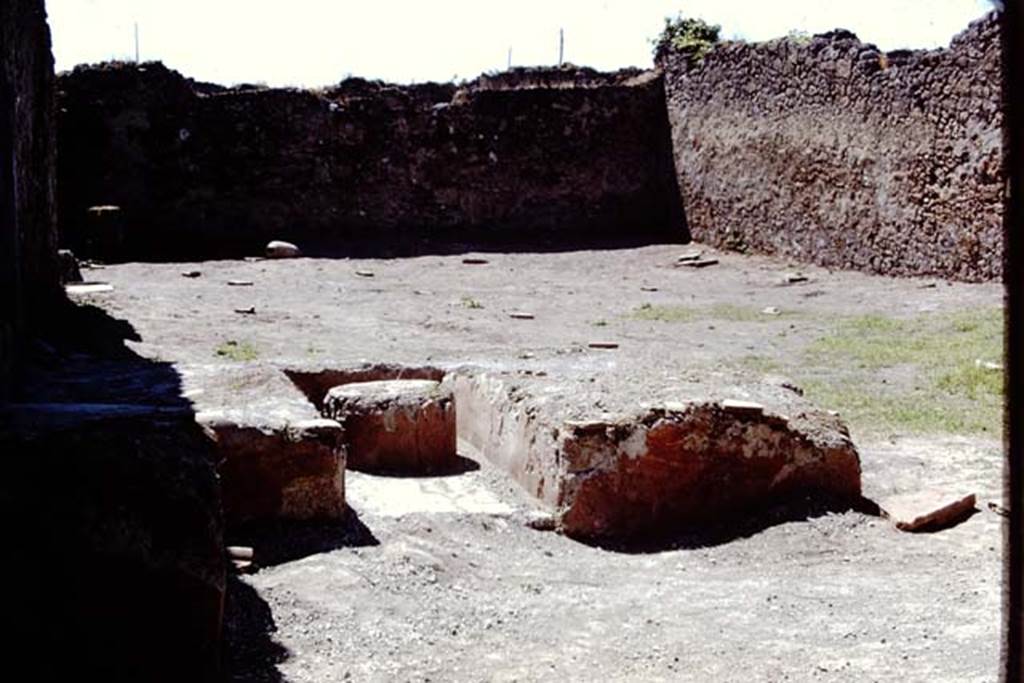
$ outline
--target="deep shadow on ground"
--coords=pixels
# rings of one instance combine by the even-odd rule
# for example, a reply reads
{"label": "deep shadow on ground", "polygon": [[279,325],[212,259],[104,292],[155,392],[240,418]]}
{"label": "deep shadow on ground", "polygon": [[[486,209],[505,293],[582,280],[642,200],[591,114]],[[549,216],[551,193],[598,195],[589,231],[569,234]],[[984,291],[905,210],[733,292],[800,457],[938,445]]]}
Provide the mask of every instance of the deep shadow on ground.
{"label": "deep shadow on ground", "polygon": [[805,522],[831,514],[856,513],[879,516],[879,509],[877,504],[863,497],[852,504],[848,501],[831,500],[819,497],[802,497],[781,501],[766,507],[739,514],[730,519],[713,520],[699,528],[681,529],[622,540],[577,540],[608,551],[631,554],[645,554],[676,550],[690,550],[724,545],[743,539],[748,539],[774,526],[790,523]]}
{"label": "deep shadow on ground", "polygon": [[67,303],[30,344],[14,402],[0,407],[0,449],[6,466],[0,485],[0,507],[6,551],[0,577],[9,599],[5,606],[6,646],[17,652],[46,652],[34,660],[25,680],[70,680],[86,676],[95,680],[130,681],[217,680],[220,674],[219,633],[224,567],[220,496],[207,439],[195,423],[189,402],[181,396],[181,380],[173,364],[145,358],[126,348],[124,341],[141,339],[131,325],[97,308]]}

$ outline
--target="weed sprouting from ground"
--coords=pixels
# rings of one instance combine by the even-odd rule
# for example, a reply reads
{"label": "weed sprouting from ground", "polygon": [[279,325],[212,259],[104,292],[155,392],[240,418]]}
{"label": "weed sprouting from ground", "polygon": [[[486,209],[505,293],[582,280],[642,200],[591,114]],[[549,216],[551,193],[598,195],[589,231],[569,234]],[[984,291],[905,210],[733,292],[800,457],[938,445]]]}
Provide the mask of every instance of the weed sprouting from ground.
{"label": "weed sprouting from ground", "polygon": [[770,315],[757,308],[730,304],[717,304],[710,306],[695,307],[682,305],[662,305],[644,304],[633,311],[630,315],[632,319],[673,323],[715,320],[737,322],[769,322],[783,318],[799,317],[801,313],[794,311],[783,311]]}
{"label": "weed sprouting from ground", "polygon": [[644,304],[633,311],[631,315],[634,319],[641,320],[665,322],[689,322],[698,319],[698,309],[691,307]]}
{"label": "weed sprouting from ground", "polygon": [[240,342],[232,340],[228,340],[215,349],[215,356],[238,362],[252,361],[258,358],[259,354],[257,350],[251,343],[244,341]]}
{"label": "weed sprouting from ground", "polygon": [[763,374],[771,374],[781,372],[783,368],[782,364],[777,360],[768,356],[762,355],[754,355],[752,354],[739,359],[738,364],[744,369]]}
{"label": "weed sprouting from ground", "polygon": [[[1004,391],[1000,361],[1003,353],[1003,309],[990,308],[947,314],[928,313],[911,318],[897,318],[874,314],[836,319],[831,330],[808,345],[793,363],[764,353],[743,356],[734,363],[742,370],[762,374],[785,374],[803,388],[808,399],[820,408],[838,410],[858,433],[883,433],[960,434],[1000,436]],[[766,320],[747,309],[652,307],[635,311],[634,318],[675,322],[686,322],[713,317],[738,321]]]}
{"label": "weed sprouting from ground", "polygon": [[808,351],[809,357],[827,359],[831,357],[840,357],[853,361],[861,368],[876,369],[901,364],[915,364],[934,371],[952,372],[977,367],[976,360],[997,361],[1002,355],[1003,314],[1000,308],[941,315],[927,314],[909,319],[897,319],[874,315],[863,316],[842,320],[831,333],[812,344]]}
{"label": "weed sprouting from ground", "polygon": [[805,389],[807,398],[821,407],[839,410],[858,430],[876,432],[887,430],[926,433],[979,434],[999,436],[1003,401],[1003,372],[985,364],[1000,360],[1003,350],[1003,310],[995,308],[950,314],[925,314],[908,320],[869,315],[841,320],[831,332],[811,344],[805,352],[805,362],[790,373]]}

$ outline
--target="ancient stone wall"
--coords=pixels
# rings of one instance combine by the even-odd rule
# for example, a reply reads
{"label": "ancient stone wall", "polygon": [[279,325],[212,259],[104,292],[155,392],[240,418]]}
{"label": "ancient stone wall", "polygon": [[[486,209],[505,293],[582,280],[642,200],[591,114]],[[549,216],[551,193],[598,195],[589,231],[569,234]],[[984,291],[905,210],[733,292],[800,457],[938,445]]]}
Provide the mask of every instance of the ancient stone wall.
{"label": "ancient stone wall", "polygon": [[[6,469],[0,483],[0,531],[11,559],[0,566],[0,584],[11,587],[0,637],[10,651],[22,653],[33,680],[220,680],[220,631],[225,581],[220,495],[207,439],[177,389],[178,376],[170,366],[139,360],[127,374],[138,388],[172,387],[176,408],[126,404],[138,397],[117,389],[115,366],[88,353],[101,349],[128,366],[124,327],[94,308],[74,306],[63,297],[58,268],[56,207],[57,149],[53,62],[43,0],[3,0],[0,4],[0,448]],[[27,338],[44,338],[47,343],[29,347]],[[97,400],[96,387],[116,393]],[[82,365],[95,365],[94,375],[81,370]]]}
{"label": "ancient stone wall", "polygon": [[7,0],[0,4],[0,400],[8,393],[11,375],[25,331],[52,306],[59,293],[56,259],[55,129],[53,123],[53,62],[43,0]]}
{"label": "ancient stone wall", "polygon": [[995,12],[978,21],[954,39],[947,50],[882,52],[842,30],[805,40],[782,39],[762,44],[725,43],[709,53],[702,64],[693,64],[680,52],[659,55],[657,62],[664,72],[676,163],[689,226],[695,239],[718,246],[775,254],[826,265],[896,275],[934,275],[969,281],[995,279],[1001,276],[1002,244],[1001,218],[1004,175],[1002,171],[999,18]]}
{"label": "ancient stone wall", "polygon": [[[408,253],[432,242],[540,248],[604,241],[631,242],[680,239],[686,235],[671,157],[663,87],[657,74],[632,71],[609,75],[573,68],[552,76],[525,70],[460,86],[436,83],[402,87],[352,78],[330,89],[314,91],[245,87],[226,89],[190,81],[158,63],[139,65],[112,64],[80,68],[59,78],[62,234],[71,247],[106,258],[200,258],[258,253],[270,238],[296,241],[308,251]],[[87,210],[98,205],[121,206],[116,219],[99,220]]]}

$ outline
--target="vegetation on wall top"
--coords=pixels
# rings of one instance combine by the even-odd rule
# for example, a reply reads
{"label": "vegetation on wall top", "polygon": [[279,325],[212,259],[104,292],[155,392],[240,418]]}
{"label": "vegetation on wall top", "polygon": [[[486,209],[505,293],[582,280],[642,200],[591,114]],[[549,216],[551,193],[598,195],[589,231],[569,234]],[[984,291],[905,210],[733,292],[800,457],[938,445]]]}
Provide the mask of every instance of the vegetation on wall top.
{"label": "vegetation on wall top", "polygon": [[692,64],[700,62],[713,46],[719,42],[721,26],[710,24],[701,19],[684,17],[678,14],[675,18],[666,18],[664,30],[654,42],[654,49],[656,57],[670,50],[677,50],[687,54]]}

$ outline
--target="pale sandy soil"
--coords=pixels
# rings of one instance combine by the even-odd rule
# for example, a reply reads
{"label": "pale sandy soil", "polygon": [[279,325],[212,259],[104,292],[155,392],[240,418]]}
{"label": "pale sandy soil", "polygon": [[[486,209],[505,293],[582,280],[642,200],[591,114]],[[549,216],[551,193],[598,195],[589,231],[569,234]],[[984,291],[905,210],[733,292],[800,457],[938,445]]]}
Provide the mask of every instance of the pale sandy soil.
{"label": "pale sandy soil", "polygon": [[[810,516],[770,510],[741,528],[643,553],[594,548],[524,524],[535,505],[490,465],[446,478],[400,480],[351,474],[348,481],[352,519],[342,528],[259,530],[250,538],[264,561],[260,572],[232,581],[229,609],[230,660],[236,680],[395,680],[996,681],[1000,627],[1002,519],[985,505],[1001,498],[1001,445],[993,438],[936,434],[874,433],[868,425],[854,425],[853,436],[861,452],[865,493],[871,498],[931,486],[978,494],[980,511],[966,522],[936,534],[898,533],[882,519],[857,512]],[[137,352],[188,367],[245,362],[332,367],[366,360],[413,364],[461,364],[541,373],[597,387],[580,393],[580,402],[621,404],[670,391],[674,382],[697,380],[754,354],[769,357],[783,369],[801,361],[803,349],[840,317],[871,312],[896,317],[1001,305],[1001,287],[891,279],[801,266],[811,281],[782,287],[781,277],[796,268],[771,259],[718,253],[719,265],[699,270],[671,267],[676,255],[690,247],[655,246],[640,249],[539,254],[487,254],[485,265],[465,265],[459,255],[387,260],[222,261],[193,264],[127,264],[86,271],[86,278],[113,283],[114,292],[87,297],[138,330]],[[751,320],[705,318],[678,323],[638,320],[630,314],[643,305],[730,306],[757,311],[770,306],[799,314]],[[227,341],[251,350],[251,362],[218,355]],[[593,340],[616,340],[616,350],[587,349]],[[514,310],[533,313],[534,320],[511,320]],[[228,280],[251,280],[253,286],[228,286]]]}

